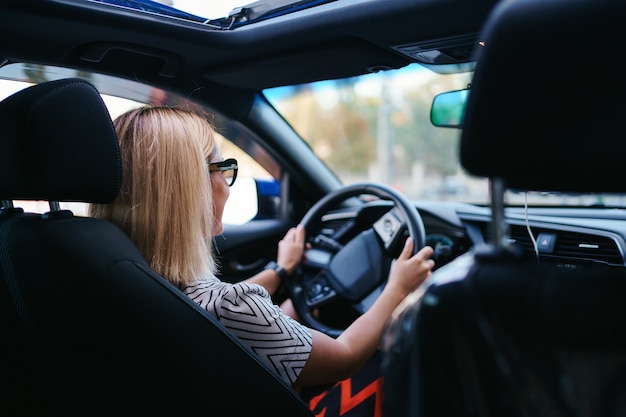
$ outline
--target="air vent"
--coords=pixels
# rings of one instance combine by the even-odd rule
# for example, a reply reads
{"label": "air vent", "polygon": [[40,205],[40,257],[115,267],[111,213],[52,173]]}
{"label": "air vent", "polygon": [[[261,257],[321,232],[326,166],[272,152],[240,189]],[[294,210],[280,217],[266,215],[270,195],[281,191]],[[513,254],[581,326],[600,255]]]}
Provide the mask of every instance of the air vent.
{"label": "air vent", "polygon": [[[561,259],[584,260],[592,260],[614,265],[624,266],[624,260],[618,246],[617,242],[610,237],[606,236],[592,234],[541,228],[531,228],[535,239],[541,234],[545,234],[554,238],[554,243],[548,251],[540,251],[542,255],[560,258]],[[513,244],[521,247],[528,252],[534,253],[535,249],[526,227],[522,225],[510,225],[510,237]],[[481,223],[479,226],[486,242],[492,242],[491,226],[487,223]]]}
{"label": "air vent", "polygon": [[595,235],[574,233],[568,233],[560,232],[556,240],[554,251],[558,256],[566,257],[587,258],[598,260],[612,264],[623,265],[624,261],[615,241],[608,237]]}
{"label": "air vent", "polygon": [[534,245],[530,236],[525,228],[513,226],[510,229],[510,238],[513,244],[520,246],[526,251],[534,252]]}
{"label": "air vent", "polygon": [[322,228],[319,232],[327,236],[335,236],[340,235],[342,230],[351,227],[351,224],[357,215],[357,212],[347,212],[343,213],[327,214],[321,217],[322,224]]}

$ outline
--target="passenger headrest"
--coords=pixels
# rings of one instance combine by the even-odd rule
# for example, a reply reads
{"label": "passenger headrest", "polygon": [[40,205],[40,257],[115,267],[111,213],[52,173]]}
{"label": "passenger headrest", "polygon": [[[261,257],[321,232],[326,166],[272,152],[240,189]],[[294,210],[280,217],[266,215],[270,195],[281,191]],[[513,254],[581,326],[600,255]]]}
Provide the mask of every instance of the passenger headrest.
{"label": "passenger headrest", "polygon": [[485,25],[482,35],[485,46],[480,49],[470,92],[461,139],[460,158],[462,166],[472,175],[503,178],[508,188],[527,190],[549,190],[569,192],[626,192],[626,142],[622,124],[626,116],[626,78],[621,70],[621,56],[626,49],[626,2],[618,0],[504,0],[495,7]]}
{"label": "passenger headrest", "polygon": [[8,97],[0,103],[0,200],[36,200],[103,203],[111,202],[119,192],[122,173],[118,141],[109,113],[99,93],[91,84],[79,79],[65,79],[31,86]]}

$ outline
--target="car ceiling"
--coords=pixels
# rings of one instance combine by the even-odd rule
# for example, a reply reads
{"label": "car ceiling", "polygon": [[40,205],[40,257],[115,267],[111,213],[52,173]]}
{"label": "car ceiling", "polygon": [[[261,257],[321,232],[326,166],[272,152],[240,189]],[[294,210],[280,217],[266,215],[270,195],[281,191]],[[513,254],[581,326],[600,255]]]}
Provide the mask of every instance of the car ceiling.
{"label": "car ceiling", "polygon": [[180,92],[188,96],[192,92],[207,103],[218,102],[229,112],[248,107],[256,91],[271,87],[352,76],[387,68],[399,68],[415,60],[397,50],[399,46],[427,45],[436,49],[438,40],[475,38],[496,0],[340,0],[228,31],[211,30],[198,24],[175,19],[164,19],[156,16],[79,0],[1,0],[0,5],[0,33],[4,40],[0,45],[0,59],[5,62],[20,61],[76,68],[124,77]]}

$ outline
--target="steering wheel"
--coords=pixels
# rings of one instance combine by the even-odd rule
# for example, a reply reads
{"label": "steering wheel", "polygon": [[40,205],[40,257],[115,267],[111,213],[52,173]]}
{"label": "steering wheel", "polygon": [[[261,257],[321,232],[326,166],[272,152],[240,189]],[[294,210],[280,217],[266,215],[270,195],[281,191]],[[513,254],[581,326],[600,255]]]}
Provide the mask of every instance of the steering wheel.
{"label": "steering wheel", "polygon": [[[386,284],[393,261],[399,254],[406,239],[406,232],[414,240],[413,255],[425,245],[425,232],[422,220],[417,210],[403,194],[386,185],[368,182],[353,184],[343,187],[319,200],[305,215],[301,222],[305,229],[311,247],[305,250],[306,261],[288,281],[289,294],[295,310],[304,324],[334,337],[340,335],[344,329],[329,326],[319,321],[314,312],[321,306],[334,302],[348,302],[361,314],[369,309]],[[330,237],[322,233],[311,237],[311,232],[318,230],[323,216],[343,202],[356,196],[374,196],[382,205],[383,215],[372,219],[371,212],[380,213],[381,205],[374,205],[372,210],[357,208],[358,214],[339,231]],[[349,233],[349,229],[364,230],[354,234]],[[367,227],[361,226],[365,221]]]}

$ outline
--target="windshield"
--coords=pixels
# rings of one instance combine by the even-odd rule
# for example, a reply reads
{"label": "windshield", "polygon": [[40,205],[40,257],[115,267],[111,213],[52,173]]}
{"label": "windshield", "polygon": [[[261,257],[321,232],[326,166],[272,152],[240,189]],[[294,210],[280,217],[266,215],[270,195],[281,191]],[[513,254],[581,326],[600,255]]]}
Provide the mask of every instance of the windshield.
{"label": "windshield", "polygon": [[[434,97],[442,92],[467,88],[471,82],[472,72],[440,74],[417,64],[413,64],[399,70],[392,70],[345,79],[270,89],[264,92],[269,101],[277,108],[314,151],[336,174],[344,184],[360,181],[374,181],[388,184],[400,190],[410,198],[424,200],[445,200],[487,205],[490,201],[488,180],[467,175],[459,164],[458,147],[461,129],[435,126],[430,122],[430,111]],[[570,195],[566,194],[508,191],[506,198],[509,205],[608,206],[624,207],[624,197],[615,195]]]}
{"label": "windshield", "polygon": [[[351,78],[269,89],[264,91],[267,98],[321,159],[344,184],[365,181],[381,182],[392,186],[414,200],[435,200],[488,205],[490,200],[488,180],[467,175],[459,164],[458,148],[461,130],[457,128],[437,127],[430,122],[433,99],[437,94],[466,88],[471,82],[472,72],[441,74],[414,63],[399,70],[392,70]],[[101,91],[112,117],[138,105],[163,99],[163,91],[136,82],[73,70],[32,64],[11,64],[3,67],[0,73],[0,99],[22,89],[35,82],[78,76],[87,79]],[[507,192],[506,202],[510,205],[549,206],[626,207],[626,197],[622,195],[574,195],[568,194]],[[222,146],[243,161],[238,187],[245,183],[246,175],[259,179],[279,178],[276,170],[264,171],[254,159],[240,150],[228,148],[230,142],[224,140]],[[262,150],[256,146],[251,154],[258,158]],[[170,93],[173,102],[181,102],[185,100]],[[242,220],[228,220],[239,224]],[[246,174],[244,167],[251,167]],[[240,208],[248,205],[239,203]],[[234,213],[241,210],[229,210]]]}
{"label": "windshield", "polygon": [[440,92],[465,88],[471,80],[472,73],[439,74],[415,64],[396,71],[387,71],[339,80],[265,90],[266,96],[308,143],[319,157],[336,173],[344,184],[360,181],[375,181],[392,185],[414,199],[445,199],[482,203],[486,202],[488,189],[484,180],[471,178],[464,174],[458,163],[457,148],[460,130],[435,127],[430,121],[430,110],[434,95]]}

